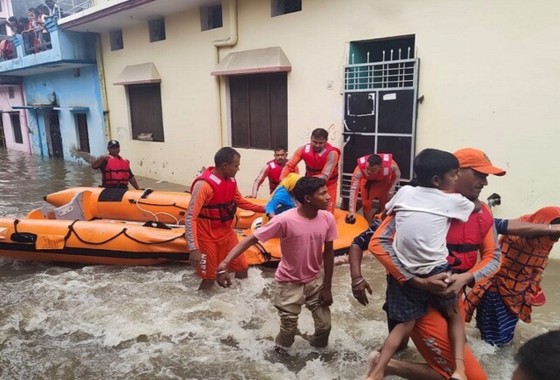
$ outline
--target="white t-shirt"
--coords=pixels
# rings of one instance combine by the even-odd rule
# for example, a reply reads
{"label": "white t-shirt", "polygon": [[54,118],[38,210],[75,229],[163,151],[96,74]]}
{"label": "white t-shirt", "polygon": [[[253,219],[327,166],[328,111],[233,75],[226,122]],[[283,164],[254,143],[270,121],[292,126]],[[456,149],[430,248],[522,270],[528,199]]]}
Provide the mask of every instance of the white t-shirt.
{"label": "white t-shirt", "polygon": [[424,275],[429,273],[436,267],[447,263],[448,251],[446,245],[446,237],[450,227],[451,219],[457,219],[466,222],[474,209],[474,203],[459,194],[450,194],[434,188],[405,186],[399,190],[391,200],[387,203],[386,208],[389,213],[395,213],[396,230],[393,247],[398,258],[408,271],[414,274]]}

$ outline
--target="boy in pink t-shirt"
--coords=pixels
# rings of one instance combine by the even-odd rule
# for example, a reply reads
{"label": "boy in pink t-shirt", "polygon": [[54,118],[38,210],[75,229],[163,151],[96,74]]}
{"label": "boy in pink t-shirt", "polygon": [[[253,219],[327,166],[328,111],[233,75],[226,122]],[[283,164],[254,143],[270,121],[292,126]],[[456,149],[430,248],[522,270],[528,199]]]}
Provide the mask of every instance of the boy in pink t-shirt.
{"label": "boy in pink t-shirt", "polygon": [[[324,179],[314,177],[302,177],[297,183],[293,191],[296,198],[301,204],[298,208],[291,209],[275,217],[271,221],[237,244],[217,267],[217,281],[220,286],[228,288],[231,284],[227,270],[228,264],[253,244],[273,238],[280,238],[282,257],[275,275],[277,290],[274,304],[280,316],[280,331],[275,339],[277,345],[283,347],[291,347],[298,332],[298,317],[304,304],[312,313],[315,325],[315,332],[309,341],[313,347],[327,347],[331,326],[330,311],[329,307],[332,303],[331,285],[334,263],[333,242],[337,237],[336,223],[332,213],[327,211],[330,199]],[[324,277],[321,273],[322,264],[324,268]]]}

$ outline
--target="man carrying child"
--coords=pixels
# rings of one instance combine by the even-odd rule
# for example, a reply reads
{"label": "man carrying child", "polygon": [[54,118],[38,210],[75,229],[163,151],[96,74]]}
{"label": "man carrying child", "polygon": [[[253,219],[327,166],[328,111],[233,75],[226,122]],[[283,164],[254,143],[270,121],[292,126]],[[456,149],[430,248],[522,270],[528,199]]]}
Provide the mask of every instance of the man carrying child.
{"label": "man carrying child", "polygon": [[[455,192],[455,184],[458,178],[459,164],[457,158],[450,153],[435,149],[425,149],[417,155],[414,161],[414,171],[418,187],[409,186],[403,187],[387,204],[387,213],[395,213],[396,226],[395,239],[393,245],[397,258],[410,273],[423,277],[450,272],[451,268],[447,260],[446,236],[452,219],[467,221],[475,206],[473,202]],[[383,379],[386,365],[397,350],[402,340],[410,335],[417,319],[426,314],[429,303],[435,305],[448,321],[448,332],[455,356],[456,367],[451,379],[466,380],[464,364],[464,349],[465,337],[462,316],[458,312],[457,298],[453,296],[446,298],[435,297],[431,293],[398,283],[393,277],[389,276],[387,280],[387,296],[388,318],[400,322],[393,328],[383,346],[377,363],[369,373],[368,379]]]}

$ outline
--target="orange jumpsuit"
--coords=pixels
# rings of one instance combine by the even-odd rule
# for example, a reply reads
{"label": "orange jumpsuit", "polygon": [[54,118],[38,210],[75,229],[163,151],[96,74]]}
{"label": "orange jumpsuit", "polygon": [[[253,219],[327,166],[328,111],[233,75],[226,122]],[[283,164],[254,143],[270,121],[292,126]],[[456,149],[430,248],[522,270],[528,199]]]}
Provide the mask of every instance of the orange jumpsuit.
{"label": "orange jumpsuit", "polygon": [[379,208],[377,214],[385,210],[385,205],[394,194],[401,176],[400,169],[395,161],[391,160],[390,168],[386,175],[375,176],[381,178],[377,180],[372,180],[366,176],[360,165],[357,165],[353,173],[351,181],[349,200],[349,213],[356,213],[356,209],[358,194],[358,190],[361,196],[363,211],[364,215],[371,213],[373,206],[373,200],[377,199],[379,202]]}
{"label": "orange jumpsuit", "polygon": [[[429,307],[426,315],[417,320],[411,336],[417,348],[430,367],[445,378],[449,378],[455,367],[453,350],[448,337],[447,321],[436,309]],[[391,256],[393,238],[395,229],[394,216],[390,215],[382,223],[372,238],[368,248],[385,267],[389,274],[402,283],[411,279],[413,275],[407,275],[403,274]],[[481,258],[468,272],[473,274],[476,282],[492,275],[499,268],[500,260],[500,253],[497,243],[497,236],[493,227],[481,238],[479,250]],[[483,369],[468,347],[465,347],[465,363],[466,373],[469,380],[483,380],[487,379]],[[466,223],[478,223],[476,211]],[[465,315],[463,303],[459,302],[461,314]],[[459,220],[451,223],[461,223]]]}
{"label": "orange jumpsuit", "polygon": [[[198,217],[204,205],[208,205],[214,196],[214,190],[210,184],[201,180],[196,182],[195,187],[191,189],[192,195],[191,200],[186,215],[185,220],[187,246],[190,251],[198,249],[201,251],[201,260],[197,272],[198,276],[203,279],[216,280],[216,269],[218,265],[227,255],[232,248],[237,244],[239,240],[232,227],[234,219],[221,223],[218,227],[214,221]],[[254,204],[244,199],[237,188],[235,189],[234,200],[237,206],[243,209],[264,213],[264,206]],[[235,272],[241,271],[247,269],[248,265],[243,254],[229,264],[228,270]]]}

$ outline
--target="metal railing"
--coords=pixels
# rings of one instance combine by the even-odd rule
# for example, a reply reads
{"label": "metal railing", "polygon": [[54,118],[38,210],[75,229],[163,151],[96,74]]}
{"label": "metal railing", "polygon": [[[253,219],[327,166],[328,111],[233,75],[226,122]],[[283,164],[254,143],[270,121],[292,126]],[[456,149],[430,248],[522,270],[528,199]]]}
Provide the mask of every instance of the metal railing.
{"label": "metal railing", "polygon": [[55,8],[58,18],[60,18],[80,12],[93,6],[93,0],[56,0],[55,3]]}

